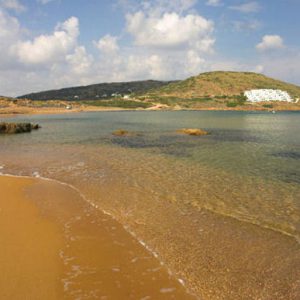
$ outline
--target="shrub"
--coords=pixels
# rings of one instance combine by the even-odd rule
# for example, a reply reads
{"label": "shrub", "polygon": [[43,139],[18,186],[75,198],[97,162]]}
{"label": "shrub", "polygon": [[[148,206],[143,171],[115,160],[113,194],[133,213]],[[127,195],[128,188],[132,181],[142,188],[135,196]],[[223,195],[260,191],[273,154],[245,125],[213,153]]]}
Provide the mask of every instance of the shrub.
{"label": "shrub", "polygon": [[116,107],[133,109],[136,108],[147,108],[153,105],[151,103],[135,101],[115,99],[114,100],[110,100],[106,101],[102,100],[94,101],[84,101],[81,103],[92,106],[109,107]]}
{"label": "shrub", "polygon": [[271,104],[263,104],[263,107],[268,108],[273,108],[273,105]]}
{"label": "shrub", "polygon": [[234,107],[238,106],[238,103],[236,102],[227,102],[226,106],[227,104],[227,107]]}
{"label": "shrub", "polygon": [[232,97],[237,101],[238,105],[244,105],[247,100],[247,97],[242,94],[240,95],[236,95]]}
{"label": "shrub", "polygon": [[191,100],[199,102],[205,102],[210,101],[213,99],[209,97],[203,97],[201,98],[192,98]]}

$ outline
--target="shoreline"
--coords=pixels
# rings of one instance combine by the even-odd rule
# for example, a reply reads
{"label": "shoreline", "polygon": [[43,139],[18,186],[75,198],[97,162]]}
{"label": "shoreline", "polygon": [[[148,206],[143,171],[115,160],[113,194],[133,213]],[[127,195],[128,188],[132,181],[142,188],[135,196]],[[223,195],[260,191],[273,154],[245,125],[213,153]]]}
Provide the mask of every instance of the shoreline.
{"label": "shoreline", "polygon": [[[0,174],[0,186],[3,197],[0,202],[0,212],[2,216],[0,220],[0,243],[7,246],[0,249],[0,262],[1,270],[6,270],[0,277],[0,296],[8,298],[21,299],[28,297],[35,299],[72,299],[83,296],[92,295],[96,297],[108,296],[116,299],[129,295],[138,298],[146,297],[150,295],[156,299],[168,299],[168,296],[183,299],[195,299],[192,295],[187,293],[180,280],[176,280],[156,258],[155,254],[151,254],[144,243],[135,239],[116,221],[90,205],[74,187],[48,178],[38,178]],[[147,261],[140,260],[133,264],[129,256],[144,257],[150,254]],[[140,285],[141,273],[150,268],[157,278],[154,282],[151,273],[141,276],[144,281]],[[121,275],[123,267],[127,271]],[[125,248],[119,249],[123,243]],[[128,282],[128,277],[134,281]],[[15,265],[16,256],[18,265]],[[17,255],[20,250],[22,255]],[[112,237],[117,241],[112,241]]]}
{"label": "shoreline", "polygon": [[[1,164],[0,166],[0,178],[5,177],[18,179],[41,180],[47,182],[51,182],[60,185],[64,186],[77,193],[82,200],[95,209],[99,210],[99,206],[93,202],[88,199],[80,190],[71,184],[54,179],[40,176],[40,175],[33,176],[21,175],[16,175],[1,173]],[[207,208],[202,208],[210,214],[214,214],[223,218],[228,218],[231,220],[247,224],[251,226],[256,226],[263,230],[268,230],[276,234],[280,234],[286,237],[290,238],[300,245],[300,238],[298,235],[294,235],[286,231],[276,228],[269,226],[264,225],[243,219],[241,219],[233,215],[221,213]],[[126,224],[124,228],[131,235],[140,242],[140,244],[153,254],[156,258],[158,257],[157,253],[149,248],[144,241],[140,241],[134,233],[126,229]],[[105,214],[111,218],[115,221],[119,223],[117,219],[113,214],[105,210],[100,209],[101,213]]]}
{"label": "shoreline", "polygon": [[[57,114],[61,115],[68,114],[80,113],[95,112],[121,112],[125,111],[136,112],[151,112],[164,111],[168,112],[191,111],[207,111],[246,112],[267,112],[271,113],[273,110],[268,109],[261,107],[239,108],[222,108],[218,107],[204,108],[196,108],[168,109],[164,108],[162,109],[158,108],[152,109],[130,109],[114,107],[109,108],[103,107],[88,107],[86,108],[75,109],[69,110],[60,108],[32,109],[14,109],[12,110],[0,109],[0,117],[5,118],[27,115],[46,115]],[[300,112],[300,107],[298,108],[292,108],[274,109],[275,112]]]}
{"label": "shoreline", "polygon": [[[176,274],[178,282],[189,290],[195,292],[199,296],[205,296],[209,299],[223,299],[220,294],[215,293],[213,286],[205,280],[206,276],[217,285],[214,287],[219,290],[222,283],[223,271],[219,267],[216,261],[223,262],[223,256],[218,249],[225,249],[229,260],[226,264],[227,266],[226,272],[230,279],[237,270],[245,280],[251,272],[254,279],[257,275],[257,271],[261,268],[269,274],[267,278],[255,279],[265,281],[269,286],[270,291],[274,289],[273,280],[281,284],[277,292],[283,293],[287,293],[294,299],[290,294],[297,293],[297,284],[294,280],[295,276],[286,276],[291,280],[289,284],[285,283],[278,269],[278,273],[273,270],[271,265],[272,259],[266,257],[267,261],[261,267],[255,258],[258,255],[263,257],[268,254],[270,249],[274,248],[276,255],[283,258],[288,246],[292,255],[290,259],[298,265],[297,259],[295,255],[299,248],[299,244],[295,241],[298,246],[295,246],[294,239],[282,233],[258,226],[254,224],[246,223],[230,217],[222,216],[218,216],[209,211],[202,210],[198,212],[194,211],[186,212],[181,218],[180,225],[188,228],[193,231],[197,228],[205,228],[205,230],[201,229],[201,235],[206,232],[204,238],[200,243],[206,243],[204,249],[198,249],[199,253],[199,270],[189,270],[189,260],[193,258],[187,253],[180,258],[179,254],[186,251],[185,244],[190,244],[193,248],[197,245],[187,237],[186,243],[177,244],[176,236],[181,237],[181,229],[176,230],[173,237],[166,235],[165,246],[170,245],[176,251],[172,254],[173,251],[166,251],[157,244],[152,242],[150,236],[139,230],[139,225],[137,228],[125,226],[117,216],[112,221],[113,223],[117,222],[138,244],[145,251],[164,262],[173,272],[168,271],[169,274]],[[68,183],[61,182],[55,179],[38,177],[8,175],[0,175],[0,183],[1,181],[1,176],[6,176],[17,179],[22,178],[33,180],[40,180],[46,184],[50,183],[55,185],[59,184],[65,188],[74,190],[75,194],[80,194],[80,203],[84,202],[91,208],[95,208],[99,214],[102,214],[102,210],[98,209],[98,205],[90,201],[81,192],[78,188]],[[256,295],[255,286],[248,287],[249,291],[252,295]],[[170,206],[168,210],[175,216],[179,213]],[[218,242],[219,246],[214,244],[220,234],[223,236],[222,241]],[[29,195],[37,196],[41,193],[39,188]],[[63,250],[65,261],[69,260],[70,255],[66,255]],[[241,266],[251,263],[245,270]],[[108,212],[103,211],[108,215],[109,220],[112,215]],[[200,275],[205,277],[198,283]],[[207,249],[211,254],[207,257],[206,253]],[[72,208],[70,205],[66,205],[68,210]],[[292,267],[291,274],[296,274]],[[232,250],[226,250],[229,245]],[[280,242],[285,241],[285,246]],[[177,258],[174,262],[173,255]],[[248,256],[249,262],[245,260]],[[296,284],[294,288],[290,285]],[[281,296],[277,299],[284,299]],[[98,253],[102,250],[98,248]],[[272,292],[276,294],[276,289]],[[231,291],[226,291],[227,295]],[[194,221],[190,222],[191,217]],[[240,252],[239,248],[244,249]],[[195,252],[190,249],[192,254]],[[46,198],[46,202],[50,200]],[[210,228],[212,224],[214,228]],[[243,278],[240,283],[243,283]]]}
{"label": "shoreline", "polygon": [[1,109],[0,107],[0,117],[6,118],[25,115],[37,115],[58,114],[69,114],[85,112],[102,112],[109,111],[107,112],[116,111],[127,111],[130,109],[114,108],[100,108],[94,107],[96,108],[91,108],[81,109],[83,108],[70,110],[59,108],[50,108],[40,109],[32,108],[34,109],[29,108],[23,109],[17,110],[19,109]]}
{"label": "shoreline", "polygon": [[[1,100],[0,96],[0,117],[6,117],[22,115],[53,114],[66,114],[86,112],[103,112],[126,111],[250,111],[248,112],[257,111],[265,112],[282,111],[300,111],[300,103],[273,102],[270,104],[266,102],[256,103],[246,103],[243,105],[239,105],[232,107],[227,106],[226,103],[203,103],[205,104],[197,103],[187,103],[187,108],[183,103],[175,105],[168,105],[157,102],[142,102],[151,104],[151,106],[146,108],[138,107],[101,106],[101,101],[95,105],[91,103],[87,103],[67,101],[58,100],[40,101],[35,102],[30,100],[22,99],[10,101],[5,98]],[[134,100],[138,103],[141,101]],[[125,99],[123,103],[127,103]]]}
{"label": "shoreline", "polygon": [[[53,176],[49,173],[44,173],[42,168],[36,168],[51,180],[66,181],[78,191],[83,193],[89,201],[88,202],[111,213],[125,229],[139,240],[141,244],[153,253],[158,253],[161,258],[177,277],[187,279],[185,283],[191,290],[195,290],[211,299],[223,299],[222,294],[226,290],[227,295],[237,292],[246,297],[246,293],[250,292],[255,296],[261,295],[261,285],[266,286],[264,294],[280,295],[289,294],[292,300],[292,295],[300,295],[299,286],[292,275],[296,273],[293,266],[299,266],[299,246],[289,239],[269,230],[258,230],[257,226],[251,226],[238,219],[232,220],[232,217],[221,216],[208,212],[204,208],[196,211],[187,209],[183,204],[181,208],[177,205],[155,202],[154,197],[149,197],[148,206],[144,204],[134,211],[130,207],[130,197],[124,199],[124,207],[120,201],[119,193],[124,196],[130,192],[130,186],[113,181],[109,184],[97,184],[96,190],[81,185],[83,177],[77,180],[70,180],[64,176],[73,174],[72,168],[62,176]],[[22,163],[19,163],[13,173],[22,174]],[[147,203],[144,194],[137,194],[138,198],[143,199],[143,203]],[[152,210],[156,212],[147,218],[144,213]],[[81,160],[80,156],[76,156],[71,162],[77,162]],[[93,162],[98,157],[106,157],[88,155]],[[146,177],[141,177],[141,182],[148,181]],[[177,199],[169,198],[170,203]],[[55,159],[60,155],[53,155]],[[139,161],[134,154],[135,161]],[[288,262],[285,256],[290,257]],[[167,223],[168,218],[172,223]],[[138,169],[131,165],[132,169]],[[276,256],[276,268],[274,260]],[[35,174],[28,172],[24,171],[28,174]],[[103,206],[106,201],[108,205]],[[187,229],[182,229],[183,225]],[[280,287],[275,282],[280,283]],[[277,299],[286,299],[282,297]],[[294,287],[289,283],[293,283]]]}

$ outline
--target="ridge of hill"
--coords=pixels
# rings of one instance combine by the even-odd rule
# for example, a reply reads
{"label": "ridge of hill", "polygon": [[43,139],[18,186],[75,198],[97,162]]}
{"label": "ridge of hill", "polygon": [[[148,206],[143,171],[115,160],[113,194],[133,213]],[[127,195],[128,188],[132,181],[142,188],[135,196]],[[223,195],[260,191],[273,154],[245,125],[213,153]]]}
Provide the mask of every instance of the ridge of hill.
{"label": "ridge of hill", "polygon": [[245,91],[251,89],[279,89],[287,91],[294,99],[300,97],[300,87],[293,84],[287,83],[268,77],[264,75],[250,72],[235,72],[217,71],[215,72],[207,72],[178,82],[174,82],[164,86],[149,91],[146,95],[151,98],[156,96],[163,97],[175,97],[185,99],[189,99],[203,97],[207,97],[236,96],[240,95]]}
{"label": "ridge of hill", "polygon": [[22,99],[26,98],[32,100],[66,100],[70,101],[83,100],[90,100],[105,99],[120,95],[135,93],[144,93],[152,89],[155,89],[171,83],[174,81],[165,81],[148,80],[144,81],[123,82],[103,83],[84,86],[79,86],[66,88],[55,90],[51,90],[27,94],[16,98]]}
{"label": "ridge of hill", "polygon": [[281,89],[286,91],[294,98],[300,98],[300,88],[299,86],[271,78],[261,74],[249,72],[236,72],[217,71],[213,72],[208,72],[180,81],[157,81],[153,80],[126,82],[104,83],[82,86],[72,87],[55,90],[51,90],[23,95],[18,97],[33,100],[88,100],[108,99],[114,96],[118,96],[130,94],[141,96],[155,100],[156,98],[175,97],[183,99],[190,99],[206,97],[223,97],[240,96],[245,90],[254,89]]}
{"label": "ridge of hill", "polygon": [[[18,97],[20,99],[0,99],[0,106],[6,111],[8,106],[12,112],[18,109],[27,110],[56,109],[54,110],[65,109],[76,111],[118,109],[143,109],[162,110],[166,109],[171,110],[175,109],[214,110],[300,110],[300,87],[296,85],[288,83],[268,77],[264,75],[250,72],[236,72],[217,71],[204,73],[181,81],[157,81],[151,80],[143,81],[112,83],[106,83],[66,88],[58,90],[53,90],[25,95]],[[251,89],[280,89],[288,92],[295,101],[291,103],[277,101],[252,103],[242,94],[246,91]]]}

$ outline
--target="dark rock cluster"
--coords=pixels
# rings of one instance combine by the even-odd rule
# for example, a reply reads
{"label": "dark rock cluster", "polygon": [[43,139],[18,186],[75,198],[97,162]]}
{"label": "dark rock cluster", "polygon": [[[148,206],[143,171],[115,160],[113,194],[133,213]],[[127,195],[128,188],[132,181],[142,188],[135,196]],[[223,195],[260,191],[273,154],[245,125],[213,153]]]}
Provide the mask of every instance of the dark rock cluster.
{"label": "dark rock cluster", "polygon": [[30,132],[33,130],[36,130],[40,128],[41,127],[37,124],[25,123],[9,123],[1,122],[0,125],[0,134],[14,134]]}

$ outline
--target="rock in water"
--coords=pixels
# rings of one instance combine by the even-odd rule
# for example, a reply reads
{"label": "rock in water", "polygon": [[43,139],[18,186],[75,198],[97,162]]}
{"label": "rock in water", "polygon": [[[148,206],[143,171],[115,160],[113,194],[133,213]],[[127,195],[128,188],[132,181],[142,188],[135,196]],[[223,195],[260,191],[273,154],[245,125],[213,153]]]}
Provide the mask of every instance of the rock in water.
{"label": "rock in water", "polygon": [[31,132],[31,130],[36,130],[40,128],[41,127],[37,124],[25,123],[7,123],[3,122],[1,123],[0,124],[0,134],[15,134],[22,133]]}
{"label": "rock in water", "polygon": [[121,129],[119,129],[115,131],[112,133],[114,136],[127,136],[131,134],[126,130],[122,129]]}
{"label": "rock in water", "polygon": [[177,133],[191,135],[196,136],[201,136],[210,134],[206,131],[201,129],[189,129],[183,128],[185,129],[181,129],[177,130]]}

